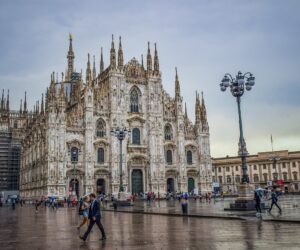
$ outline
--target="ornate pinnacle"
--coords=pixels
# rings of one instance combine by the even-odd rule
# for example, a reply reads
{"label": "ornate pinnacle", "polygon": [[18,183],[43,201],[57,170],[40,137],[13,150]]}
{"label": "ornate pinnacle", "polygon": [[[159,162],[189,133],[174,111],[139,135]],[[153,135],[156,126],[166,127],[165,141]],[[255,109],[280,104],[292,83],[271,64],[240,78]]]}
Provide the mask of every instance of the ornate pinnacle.
{"label": "ornate pinnacle", "polygon": [[150,42],[148,42],[147,58],[147,70],[148,72],[152,71],[152,59],[150,49]]}

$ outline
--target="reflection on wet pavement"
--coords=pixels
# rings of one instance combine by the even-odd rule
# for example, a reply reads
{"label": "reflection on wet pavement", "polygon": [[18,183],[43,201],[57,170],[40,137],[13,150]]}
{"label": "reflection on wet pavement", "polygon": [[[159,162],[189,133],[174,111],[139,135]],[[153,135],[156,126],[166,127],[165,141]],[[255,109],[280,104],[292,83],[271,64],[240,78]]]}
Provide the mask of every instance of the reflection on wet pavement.
{"label": "reflection on wet pavement", "polygon": [[[43,208],[36,214],[33,207],[18,208],[14,212],[9,208],[0,208],[0,234],[1,250],[12,249],[122,249],[236,249],[299,249],[300,239],[299,224],[267,222],[258,221],[254,220],[246,221],[211,219],[191,218],[174,217],[151,215],[131,214],[108,212],[103,213],[103,222],[108,238],[106,242],[99,241],[100,235],[98,228],[94,227],[93,231],[85,244],[78,238],[79,232],[75,229],[78,222],[77,210],[73,209],[61,208],[57,211],[53,211],[47,208]],[[85,229],[81,230],[82,235]]]}

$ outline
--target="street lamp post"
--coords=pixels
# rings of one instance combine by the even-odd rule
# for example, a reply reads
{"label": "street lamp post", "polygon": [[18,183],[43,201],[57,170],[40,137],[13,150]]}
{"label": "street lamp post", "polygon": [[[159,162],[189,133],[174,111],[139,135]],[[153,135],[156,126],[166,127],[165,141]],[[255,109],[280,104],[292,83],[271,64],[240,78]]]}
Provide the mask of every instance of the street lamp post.
{"label": "street lamp post", "polygon": [[[250,199],[250,194],[248,189],[249,187],[249,177],[247,171],[246,156],[247,158],[248,153],[246,148],[246,144],[244,139],[242,122],[241,111],[241,98],[246,90],[249,91],[251,90],[255,83],[255,78],[252,73],[248,72],[243,74],[239,71],[235,79],[227,72],[221,82],[220,87],[221,91],[225,91],[229,87],[232,95],[236,98],[238,108],[239,124],[240,137],[239,138],[239,149],[238,153],[241,158],[242,166],[242,182],[241,191],[240,196],[241,194],[240,200],[245,198],[246,200]],[[235,207],[241,206],[247,209],[242,203],[237,204],[236,201]],[[234,206],[232,204],[232,209]]]}
{"label": "street lamp post", "polygon": [[[255,77],[249,72],[243,74],[239,71],[235,79],[228,73],[226,73],[220,85],[221,91],[226,91],[227,88],[230,87],[231,92],[234,97],[236,97],[238,107],[239,123],[240,136],[239,141],[239,154],[241,158],[242,164],[242,173],[243,171],[242,182],[244,184],[249,183],[249,177],[247,173],[246,157],[248,154],[246,147],[246,145],[243,134],[243,130],[241,114],[241,109],[240,105],[241,101],[241,97],[244,93],[245,89],[249,92],[254,85],[255,83]],[[246,77],[246,81],[245,83],[245,79]]]}
{"label": "street lamp post", "polygon": [[117,127],[118,128],[113,128],[110,133],[112,137],[113,136],[114,136],[119,140],[120,144],[120,156],[119,171],[120,179],[119,192],[124,192],[123,181],[122,161],[122,142],[125,138],[127,134],[130,135],[131,131],[132,130],[128,129],[125,127],[121,129]]}

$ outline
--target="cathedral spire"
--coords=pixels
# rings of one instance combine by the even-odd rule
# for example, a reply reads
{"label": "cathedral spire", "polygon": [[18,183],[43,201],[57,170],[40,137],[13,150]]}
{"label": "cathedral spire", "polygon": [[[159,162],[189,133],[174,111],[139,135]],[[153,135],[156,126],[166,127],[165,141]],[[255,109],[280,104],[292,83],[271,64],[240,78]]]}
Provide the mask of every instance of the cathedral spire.
{"label": "cathedral spire", "polygon": [[103,50],[101,46],[101,48],[100,63],[100,74],[104,71],[104,67],[103,56]]}
{"label": "cathedral spire", "polygon": [[8,112],[10,108],[9,107],[9,91],[8,89],[7,96],[6,105],[6,109]]}
{"label": "cathedral spire", "polygon": [[199,110],[200,104],[199,97],[197,91],[196,92],[196,96],[195,111],[195,124],[200,124],[200,114]]}
{"label": "cathedral spire", "polygon": [[123,53],[121,39],[121,35],[119,38],[119,42],[118,57],[118,67],[120,70],[123,66]]}
{"label": "cathedral spire", "polygon": [[206,123],[207,121],[207,117],[206,108],[203,95],[203,92],[201,92],[202,97],[201,104],[201,119],[203,123]]}
{"label": "cathedral spire", "polygon": [[97,79],[96,78],[96,71],[95,60],[95,56],[93,56],[93,80]]}
{"label": "cathedral spire", "polygon": [[186,102],[185,103],[185,109],[184,118],[186,122],[188,119],[187,109]]}
{"label": "cathedral spire", "polygon": [[19,113],[21,116],[22,112],[22,108],[23,104],[22,103],[22,99],[20,99],[20,108]]}
{"label": "cathedral spire", "polygon": [[27,112],[27,94],[25,90],[24,104],[23,112],[26,114]]}
{"label": "cathedral spire", "polygon": [[180,85],[177,72],[177,67],[175,67],[175,98],[176,100],[180,100],[181,97],[180,92]]}
{"label": "cathedral spire", "polygon": [[2,91],[1,105],[1,111],[5,110],[4,109],[4,88]]}
{"label": "cathedral spire", "polygon": [[110,52],[110,67],[111,69],[115,69],[116,67],[116,54],[114,46],[114,36],[112,35],[111,49]]}
{"label": "cathedral spire", "polygon": [[155,74],[159,74],[159,62],[157,50],[156,43],[154,43],[155,47],[154,60],[154,72]]}
{"label": "cathedral spire", "polygon": [[44,95],[42,92],[41,106],[41,114],[44,115]]}
{"label": "cathedral spire", "polygon": [[68,69],[66,78],[70,81],[71,80],[71,76],[74,70],[74,58],[75,58],[72,46],[72,35],[73,34],[69,33],[69,48],[67,56],[68,62]]}
{"label": "cathedral spire", "polygon": [[86,83],[89,84],[91,80],[91,75],[90,60],[90,55],[88,52],[87,70],[86,68]]}
{"label": "cathedral spire", "polygon": [[144,69],[144,65],[143,54],[141,56],[141,65]]}
{"label": "cathedral spire", "polygon": [[36,112],[38,116],[39,114],[39,99],[36,103]]}
{"label": "cathedral spire", "polygon": [[45,110],[46,114],[48,110],[48,105],[49,91],[48,87],[47,86],[45,97]]}
{"label": "cathedral spire", "polygon": [[147,71],[150,72],[152,71],[152,59],[150,49],[150,42],[148,42],[147,58]]}

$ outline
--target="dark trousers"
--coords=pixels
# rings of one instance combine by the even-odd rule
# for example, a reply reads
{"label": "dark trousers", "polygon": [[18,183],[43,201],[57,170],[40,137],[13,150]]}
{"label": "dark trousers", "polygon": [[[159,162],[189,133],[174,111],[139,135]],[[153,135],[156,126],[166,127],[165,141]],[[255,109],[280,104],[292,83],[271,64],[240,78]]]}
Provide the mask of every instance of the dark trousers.
{"label": "dark trousers", "polygon": [[89,220],[89,224],[88,228],[83,237],[85,239],[87,238],[95,223],[96,223],[100,231],[101,231],[102,237],[106,237],[105,234],[104,228],[101,222],[100,218],[98,219],[95,220],[95,221],[91,219]]}
{"label": "dark trousers", "polygon": [[278,208],[281,213],[281,209],[277,203],[278,202],[273,202],[272,200],[271,206],[269,210],[270,212],[272,209],[274,204],[277,208]]}
{"label": "dark trousers", "polygon": [[261,213],[261,208],[260,201],[256,201],[256,203],[255,207],[257,212]]}

